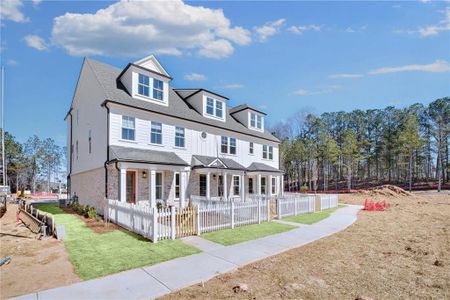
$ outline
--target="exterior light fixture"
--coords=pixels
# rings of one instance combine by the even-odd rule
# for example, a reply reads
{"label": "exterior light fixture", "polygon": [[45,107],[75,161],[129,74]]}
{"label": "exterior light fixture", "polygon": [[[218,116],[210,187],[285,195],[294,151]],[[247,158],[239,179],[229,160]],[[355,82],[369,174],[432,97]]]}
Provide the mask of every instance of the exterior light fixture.
{"label": "exterior light fixture", "polygon": [[145,178],[143,179],[147,178],[147,173],[148,172],[144,171],[142,173],[142,178]]}

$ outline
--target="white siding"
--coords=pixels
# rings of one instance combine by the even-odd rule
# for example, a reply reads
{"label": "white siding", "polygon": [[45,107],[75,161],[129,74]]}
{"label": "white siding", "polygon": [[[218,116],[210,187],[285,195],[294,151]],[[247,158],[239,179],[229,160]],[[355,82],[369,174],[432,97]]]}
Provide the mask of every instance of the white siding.
{"label": "white siding", "polygon": [[[252,162],[260,162],[276,168],[279,168],[278,153],[278,147],[277,143],[254,137],[217,128],[153,113],[125,107],[121,106],[111,105],[110,128],[110,145],[114,145],[128,147],[174,152],[189,164],[191,163],[192,155],[217,156],[231,158],[247,168]],[[121,125],[122,115],[135,117],[136,122],[135,141],[133,142],[121,140]],[[237,155],[220,154],[220,141],[222,135],[237,138]],[[158,145],[154,145],[150,143],[150,126],[152,120],[163,124],[163,141],[162,146]],[[180,149],[175,146],[175,126],[185,127],[185,149]],[[272,145],[274,150],[274,156],[273,160],[268,160],[262,159],[262,144]],[[254,155],[249,154],[249,143],[254,142]],[[202,131],[207,133],[206,139],[201,138]]]}

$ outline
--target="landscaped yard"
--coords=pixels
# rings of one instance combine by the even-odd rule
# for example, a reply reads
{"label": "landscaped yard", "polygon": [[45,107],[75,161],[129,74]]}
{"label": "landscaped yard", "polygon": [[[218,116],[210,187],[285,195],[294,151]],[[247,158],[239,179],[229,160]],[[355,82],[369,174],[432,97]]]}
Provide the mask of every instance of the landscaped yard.
{"label": "landscaped yard", "polygon": [[297,227],[273,222],[263,222],[265,223],[258,224],[248,225],[232,229],[228,229],[212,232],[202,234],[201,237],[209,240],[226,246],[260,238],[271,235],[287,231]]}
{"label": "landscaped yard", "polygon": [[306,224],[313,224],[318,222],[330,216],[330,214],[337,210],[339,208],[345,207],[347,205],[338,205],[338,207],[336,208],[332,208],[317,212],[308,214],[301,214],[296,216],[292,216],[284,218],[283,220],[297,223]]}
{"label": "landscaped yard", "polygon": [[114,230],[110,232],[100,234],[93,231],[78,217],[75,215],[67,213],[58,207],[53,205],[41,205],[38,209],[54,215],[56,224],[65,226],[66,238],[65,236],[64,243],[69,253],[69,258],[79,276],[83,279],[90,279],[142,266],[150,265],[169,260],[178,257],[190,255],[200,252],[199,250],[178,240],[162,241],[154,244],[140,236],[125,230]]}

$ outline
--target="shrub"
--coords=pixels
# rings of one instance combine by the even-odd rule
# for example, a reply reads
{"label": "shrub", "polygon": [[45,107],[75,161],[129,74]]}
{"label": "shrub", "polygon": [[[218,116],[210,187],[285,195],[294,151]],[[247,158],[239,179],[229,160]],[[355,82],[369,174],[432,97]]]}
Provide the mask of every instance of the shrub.
{"label": "shrub", "polygon": [[88,215],[87,217],[91,219],[94,219],[98,221],[98,216],[95,208],[94,207],[90,207],[87,215]]}
{"label": "shrub", "polygon": [[308,188],[306,184],[304,185],[300,188],[300,192],[303,193],[307,193],[308,192]]}

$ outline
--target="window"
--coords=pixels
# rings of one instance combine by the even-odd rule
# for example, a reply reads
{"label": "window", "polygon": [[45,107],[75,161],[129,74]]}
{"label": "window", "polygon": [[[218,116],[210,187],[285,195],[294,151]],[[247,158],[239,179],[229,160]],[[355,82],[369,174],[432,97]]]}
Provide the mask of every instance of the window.
{"label": "window", "polygon": [[76,158],[78,161],[78,148],[79,150],[78,143],[78,139],[76,142]]}
{"label": "window", "polygon": [[178,147],[184,148],[185,146],[185,129],[181,127],[176,127],[175,130],[175,146]]}
{"label": "window", "polygon": [[254,146],[253,142],[250,142],[249,145],[249,154],[254,154]]}
{"label": "window", "polygon": [[175,173],[175,179],[174,177],[175,183],[175,199],[179,199],[180,197],[180,173]]}
{"label": "window", "polygon": [[216,111],[216,117],[222,118],[223,116],[223,103],[220,101],[216,101],[216,108],[215,113]]}
{"label": "window", "polygon": [[138,85],[138,94],[148,97],[149,97],[149,77],[145,75],[141,74],[139,74]]}
{"label": "window", "polygon": [[163,81],[157,79],[153,79],[153,98],[159,100],[163,101]]}
{"label": "window", "polygon": [[249,178],[248,181],[248,188],[249,194],[253,194],[254,192],[253,185],[254,187],[253,182],[253,178]]}
{"label": "window", "polygon": [[261,194],[264,194],[262,195],[266,194],[266,177],[261,177]]}
{"label": "window", "polygon": [[224,104],[222,101],[207,97],[206,100],[206,114],[215,117],[220,118],[222,119],[224,115]]}
{"label": "window", "polygon": [[273,160],[273,147],[271,146],[267,147],[269,148],[269,154],[268,152],[269,155],[269,159],[272,160]]}
{"label": "window", "polygon": [[221,153],[228,154],[226,153],[232,154],[236,154],[237,152],[237,145],[236,138],[230,138],[223,136],[221,138]]}
{"label": "window", "polygon": [[134,117],[122,116],[122,139],[127,140],[135,140],[135,119]]}
{"label": "window", "polygon": [[224,182],[223,177],[224,176],[220,175],[218,177],[218,196],[221,197],[224,195]]}
{"label": "window", "polygon": [[235,175],[234,177],[233,175],[233,195],[238,196],[240,195],[240,177]]}
{"label": "window", "polygon": [[89,154],[91,154],[92,150],[92,141],[91,130],[89,130],[88,143]]}
{"label": "window", "polygon": [[221,153],[228,153],[228,137],[226,137],[222,136],[221,139]]}
{"label": "window", "polygon": [[277,178],[273,177],[271,179],[272,183],[271,181],[271,190],[272,188],[271,192],[272,194],[276,194],[276,179]]}
{"label": "window", "polygon": [[156,174],[155,181],[156,199],[161,200],[163,197],[163,175],[161,172],[157,172]]}
{"label": "window", "polygon": [[268,154],[267,145],[263,145],[263,156],[262,154],[263,159],[267,159],[268,158]]}
{"label": "window", "polygon": [[273,160],[273,146],[271,146],[263,145],[263,159],[266,159]]}
{"label": "window", "polygon": [[151,143],[156,144],[162,144],[162,124],[157,122],[151,122]]}
{"label": "window", "polygon": [[207,98],[207,106],[206,111],[208,115],[214,115],[214,99],[211,98]]}
{"label": "window", "polygon": [[230,147],[229,151],[230,149],[229,153],[232,154],[236,154],[236,139],[234,138],[230,138]]}
{"label": "window", "polygon": [[262,116],[254,113],[250,113],[250,127],[260,129],[262,129]]}
{"label": "window", "polygon": [[206,196],[206,175],[202,174],[200,174],[199,177],[199,192],[200,196]]}

